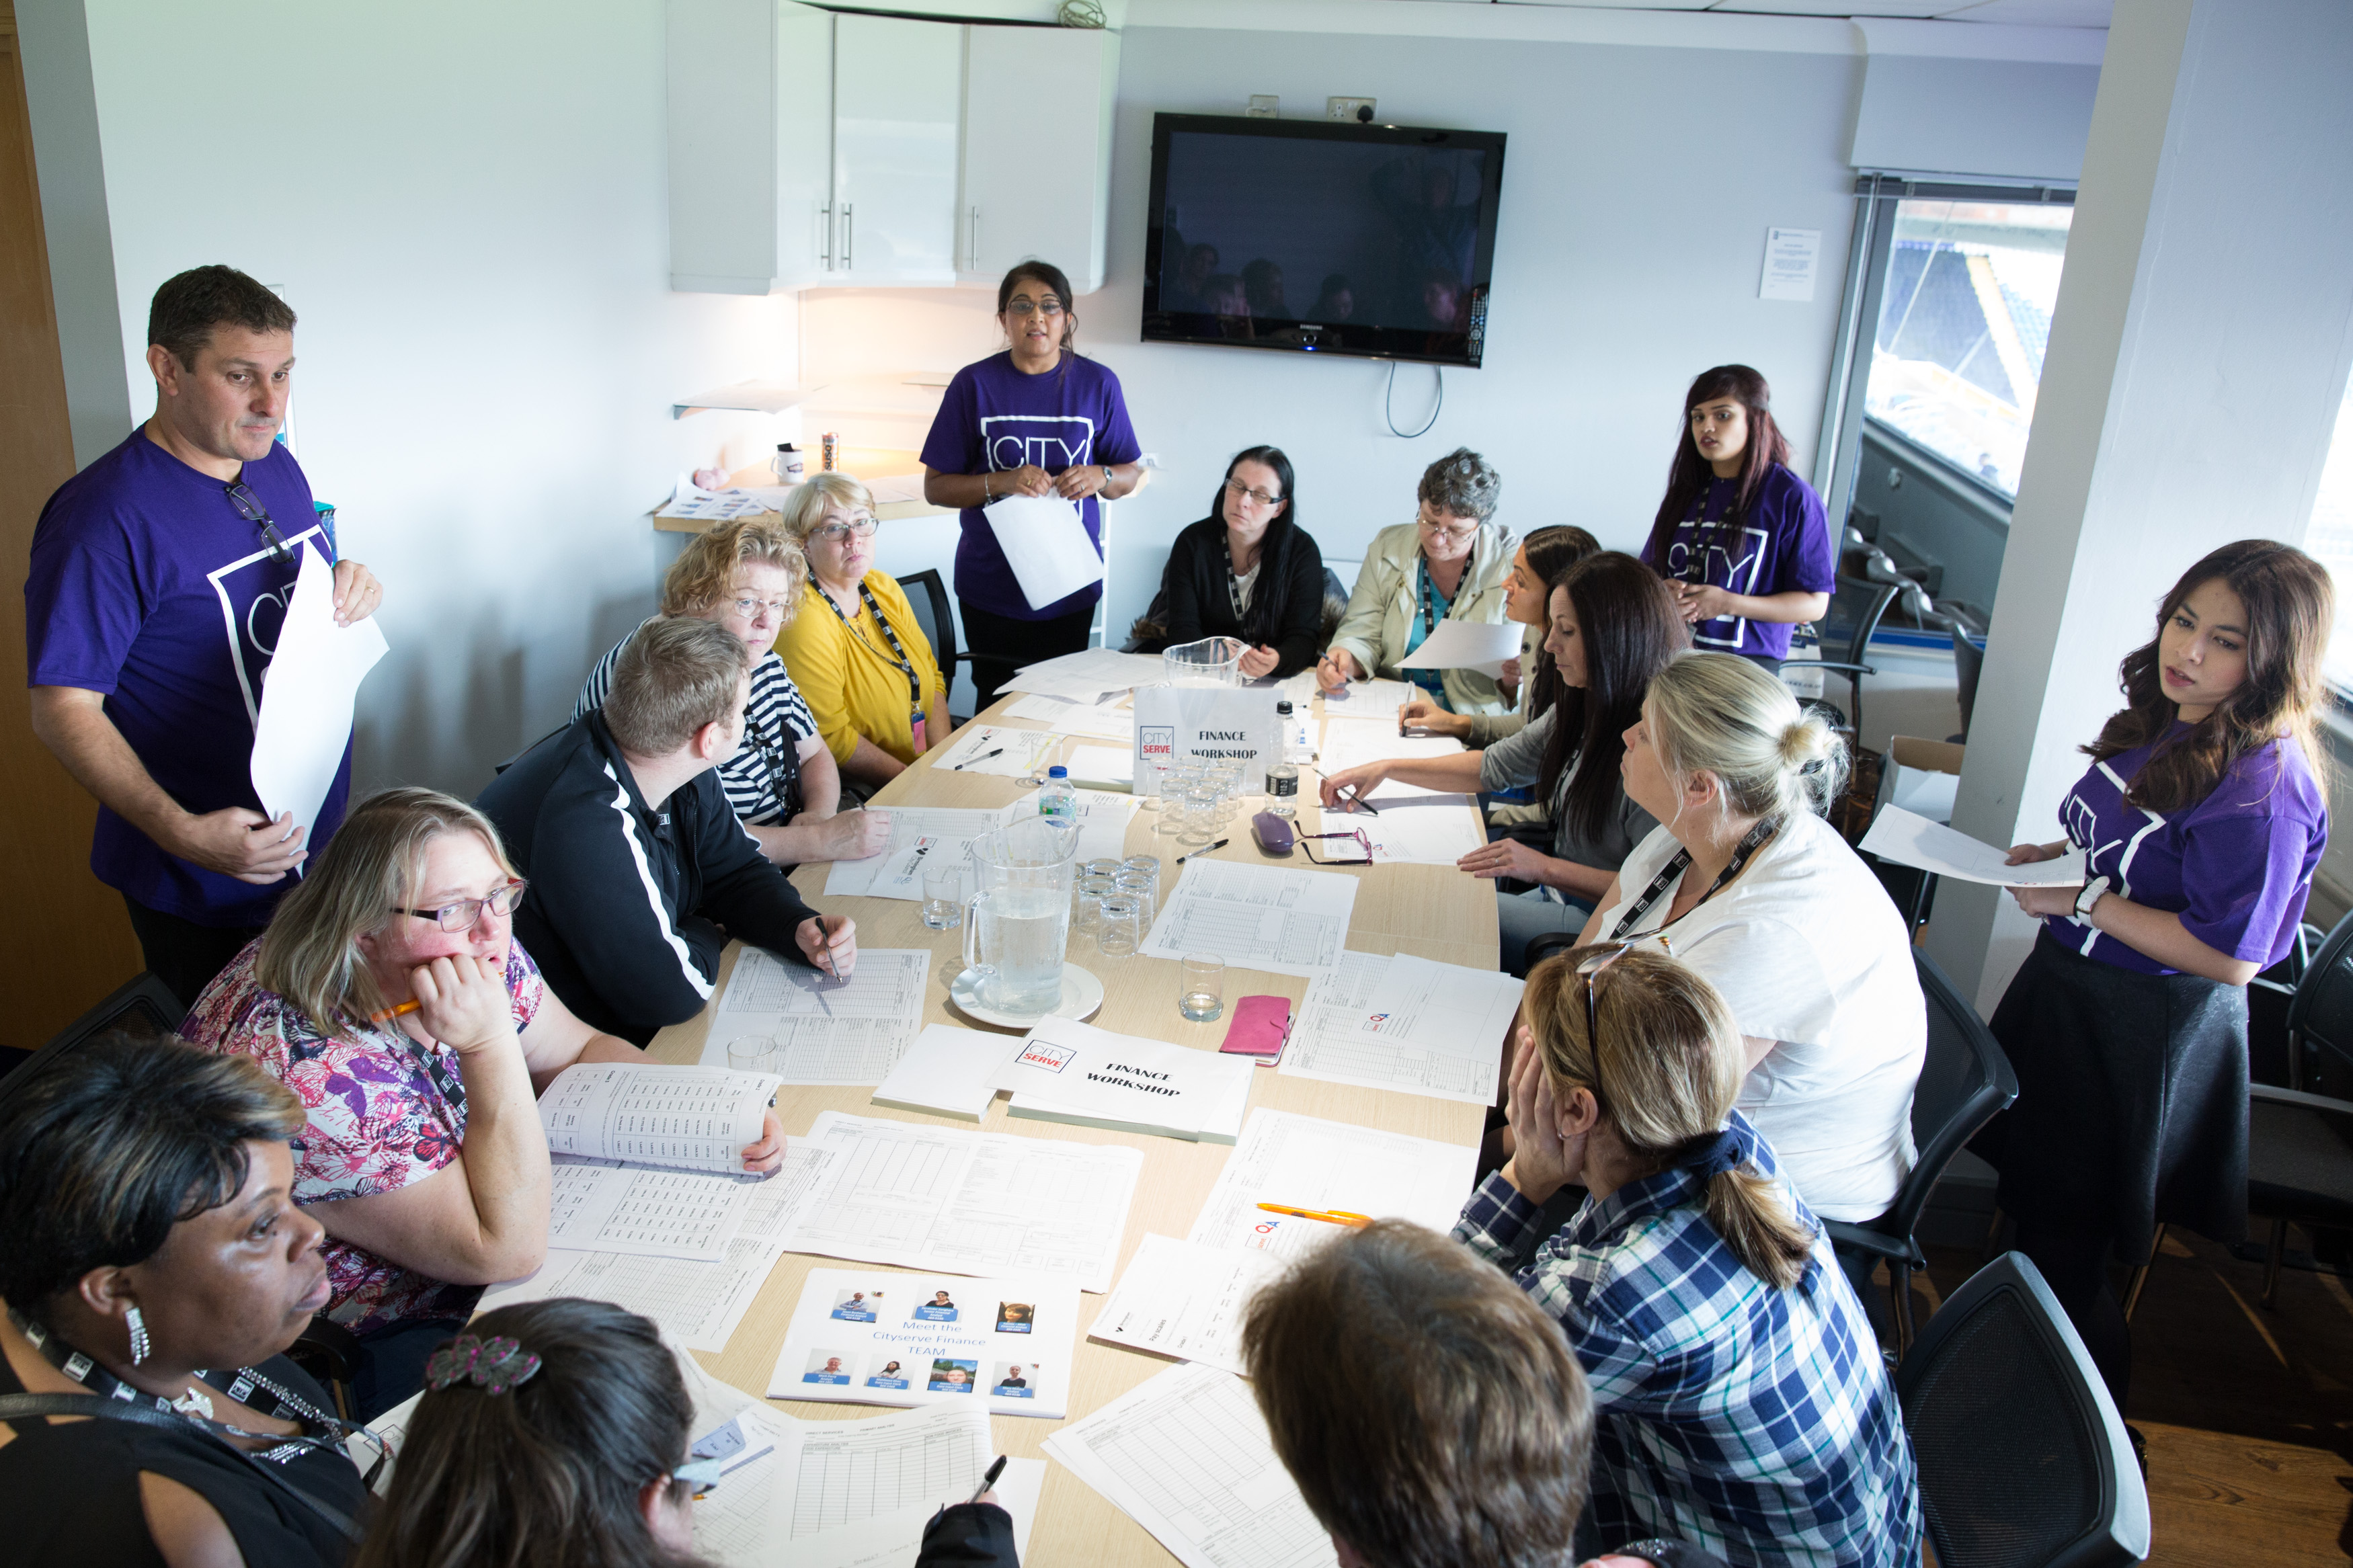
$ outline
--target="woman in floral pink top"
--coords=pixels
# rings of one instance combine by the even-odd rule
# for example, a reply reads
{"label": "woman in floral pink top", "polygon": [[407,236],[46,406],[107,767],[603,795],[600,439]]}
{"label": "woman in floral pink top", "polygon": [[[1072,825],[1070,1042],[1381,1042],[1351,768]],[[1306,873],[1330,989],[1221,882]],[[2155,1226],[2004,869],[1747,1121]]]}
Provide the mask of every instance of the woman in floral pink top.
{"label": "woman in floral pink top", "polygon": [[[431,790],[405,789],[380,793],[356,806],[258,939],[201,995],[181,1027],[184,1037],[212,1049],[252,1055],[301,1097],[308,1122],[298,1143],[294,1196],[323,1225],[332,1293],[328,1315],[360,1336],[365,1354],[353,1385],[364,1419],[416,1392],[426,1356],[470,1313],[480,1286],[529,1274],[543,1261],[549,1222],[550,1160],[533,1095],[575,1062],[645,1059],[629,1043],[592,1031],[544,987],[534,962],[512,937],[511,911],[522,888],[490,823],[469,805]],[[743,1151],[746,1170],[772,1170],[781,1160],[784,1140],[771,1114],[762,1142]]]}

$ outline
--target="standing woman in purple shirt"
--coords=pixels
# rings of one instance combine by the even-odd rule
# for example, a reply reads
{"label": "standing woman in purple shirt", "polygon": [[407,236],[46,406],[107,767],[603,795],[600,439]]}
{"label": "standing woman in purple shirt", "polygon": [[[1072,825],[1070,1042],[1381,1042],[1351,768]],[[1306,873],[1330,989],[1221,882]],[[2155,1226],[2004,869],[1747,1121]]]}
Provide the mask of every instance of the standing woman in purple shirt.
{"label": "standing woman in purple shirt", "polygon": [[1115,374],[1072,347],[1077,322],[1067,278],[1056,266],[1031,258],[1017,265],[999,284],[997,319],[1009,344],[1007,351],[962,368],[951,381],[923,449],[927,502],[960,509],[961,537],[955,559],[955,584],[976,687],[976,711],[987,707],[1017,668],[1087,647],[1101,581],[1050,604],[1032,605],[1025,595],[982,509],[1010,495],[1059,496],[1074,503],[1099,555],[1103,550],[1101,501],[1128,495],[1144,481],[1140,450]]}
{"label": "standing woman in purple shirt", "polygon": [[1788,467],[1788,447],[1770,412],[1768,385],[1760,374],[1746,365],[1726,364],[1707,370],[1695,379],[1686,394],[1684,421],[1666,491],[1641,556],[1674,587],[1696,650],[1736,653],[1778,670],[1788,653],[1793,626],[1825,615],[1835,583],[1836,556],[1821,498]]}
{"label": "standing woman in purple shirt", "polygon": [[2154,639],[2121,661],[2126,706],[2084,751],[2094,761],[2060,805],[2063,839],[2013,847],[2011,865],[2085,850],[2088,879],[2080,887],[2012,888],[2012,897],[2044,926],[1990,1024],[2019,1076],[2020,1100],[1974,1145],[2000,1168],[2000,1204],[2017,1221],[2017,1244],[2041,1268],[2097,1362],[2120,1411],[2125,1407],[2131,1356],[2126,1324],[2106,1277],[2106,1258],[2147,1257],[2159,1225],[2180,1224],[2227,1244],[2244,1236],[2248,1145],[2247,982],[2289,952],[2327,840],[2327,810],[2314,734],[2334,599],[2327,571],[2299,549],[2256,539],[2223,546],[2194,564],[2164,598]]}

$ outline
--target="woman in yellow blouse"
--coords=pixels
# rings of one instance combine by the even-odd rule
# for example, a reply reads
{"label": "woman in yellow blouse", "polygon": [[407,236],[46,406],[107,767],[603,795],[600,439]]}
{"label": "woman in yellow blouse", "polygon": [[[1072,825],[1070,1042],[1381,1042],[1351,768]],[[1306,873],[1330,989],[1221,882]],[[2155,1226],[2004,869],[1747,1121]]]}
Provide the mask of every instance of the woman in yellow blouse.
{"label": "woman in yellow blouse", "polygon": [[779,637],[776,648],[802,692],[845,781],[853,781],[868,793],[892,779],[922,753],[947,738],[944,680],[910,604],[895,579],[872,566],[876,524],[870,493],[855,479],[839,472],[812,475],[786,503],[785,528],[799,542],[810,566],[801,608]]}

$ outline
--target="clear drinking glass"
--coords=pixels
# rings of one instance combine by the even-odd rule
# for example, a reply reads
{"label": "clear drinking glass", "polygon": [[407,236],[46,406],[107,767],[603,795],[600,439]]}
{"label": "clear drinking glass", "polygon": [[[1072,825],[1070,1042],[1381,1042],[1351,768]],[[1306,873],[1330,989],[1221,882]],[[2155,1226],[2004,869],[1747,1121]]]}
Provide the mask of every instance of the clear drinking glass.
{"label": "clear drinking glass", "polygon": [[1156,906],[1159,881],[1162,872],[1162,862],[1154,856],[1139,854],[1127,858],[1123,863],[1124,874],[1146,876],[1152,883],[1154,900]]}
{"label": "clear drinking glass", "polygon": [[1115,878],[1121,871],[1123,864],[1117,858],[1104,857],[1083,861],[1080,868],[1080,875],[1086,877]]}
{"label": "clear drinking glass", "polygon": [[1205,782],[1192,785],[1186,791],[1177,837],[1179,843],[1190,847],[1208,845],[1215,836],[1219,818],[1219,793],[1216,785]]}
{"label": "clear drinking glass", "polygon": [[923,900],[921,911],[925,927],[937,931],[954,930],[961,924],[965,894],[965,867],[958,859],[947,858],[927,860],[923,877]]}
{"label": "clear drinking glass", "polygon": [[781,1071],[781,1048],[776,1039],[769,1036],[747,1036],[731,1040],[725,1049],[729,1067],[736,1070],[766,1073]]}
{"label": "clear drinking glass", "polygon": [[1080,931],[1092,931],[1098,928],[1102,899],[1114,892],[1114,882],[1110,877],[1081,877],[1075,884],[1072,921],[1072,930]]}
{"label": "clear drinking glass", "polygon": [[1220,957],[1204,954],[1187,954],[1182,959],[1178,1002],[1180,1013],[1187,1020],[1198,1023],[1214,1021],[1221,1016],[1225,964]]}
{"label": "clear drinking glass", "polygon": [[1136,901],[1145,920],[1148,924],[1156,910],[1156,878],[1124,870],[1113,880],[1115,891],[1119,896],[1132,898]]}
{"label": "clear drinking glass", "polygon": [[1218,821],[1220,826],[1229,824],[1238,814],[1240,797],[1245,792],[1243,764],[1235,759],[1219,762],[1211,776],[1220,791]]}
{"label": "clear drinking glass", "polygon": [[1097,948],[1103,958],[1115,961],[1133,956],[1139,949],[1145,934],[1147,920],[1135,895],[1118,890],[1101,899],[1096,933]]}

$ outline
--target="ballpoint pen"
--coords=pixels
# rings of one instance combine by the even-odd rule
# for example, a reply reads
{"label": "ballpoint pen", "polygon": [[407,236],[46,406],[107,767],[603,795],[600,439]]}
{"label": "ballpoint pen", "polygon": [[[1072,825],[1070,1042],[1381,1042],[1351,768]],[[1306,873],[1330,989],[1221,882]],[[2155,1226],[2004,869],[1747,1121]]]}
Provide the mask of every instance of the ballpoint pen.
{"label": "ballpoint pen", "polygon": [[1347,1211],[1315,1210],[1262,1202],[1255,1205],[1261,1210],[1358,1228],[1374,1223],[1369,1216]]}
{"label": "ballpoint pen", "polygon": [[960,771],[979,762],[1003,754],[1006,748],[998,747],[954,765],[949,771]]}
{"label": "ballpoint pen", "polygon": [[1372,806],[1356,786],[1344,786],[1336,792],[1345,803],[1369,815],[1379,815],[1377,809]]}
{"label": "ballpoint pen", "polygon": [[1211,853],[1227,846],[1231,839],[1220,839],[1177,858],[1175,863],[1181,865],[1190,858]]}
{"label": "ballpoint pen", "polygon": [[979,1487],[968,1501],[975,1502],[993,1486],[1001,1475],[1008,1462],[1006,1456],[999,1455],[987,1471]]}

